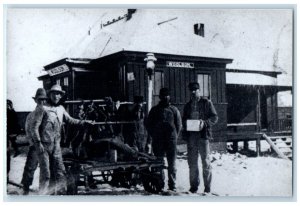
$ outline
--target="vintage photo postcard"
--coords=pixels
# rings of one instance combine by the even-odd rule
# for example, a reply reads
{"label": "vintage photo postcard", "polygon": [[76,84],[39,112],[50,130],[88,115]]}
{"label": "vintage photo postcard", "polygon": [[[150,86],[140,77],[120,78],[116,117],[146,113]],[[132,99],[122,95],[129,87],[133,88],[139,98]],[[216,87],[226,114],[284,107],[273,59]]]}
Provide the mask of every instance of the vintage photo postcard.
{"label": "vintage photo postcard", "polygon": [[243,198],[247,197],[258,198],[270,197],[291,200],[294,196],[294,155],[293,116],[294,8],[205,8],[118,8],[26,7],[6,5],[4,18],[6,81],[6,163],[4,167],[6,175],[4,196],[9,200],[43,197],[47,198],[92,196],[99,201],[108,197],[142,197],[146,200],[172,197],[171,201],[181,200],[204,201],[212,197],[216,200],[232,197]]}

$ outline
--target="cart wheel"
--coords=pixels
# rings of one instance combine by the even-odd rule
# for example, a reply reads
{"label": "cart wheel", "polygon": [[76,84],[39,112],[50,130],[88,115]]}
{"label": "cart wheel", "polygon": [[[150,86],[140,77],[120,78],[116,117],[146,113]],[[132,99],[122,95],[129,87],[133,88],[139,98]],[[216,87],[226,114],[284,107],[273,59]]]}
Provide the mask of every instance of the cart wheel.
{"label": "cart wheel", "polygon": [[112,171],[108,170],[109,171],[102,171],[101,174],[102,178],[104,183],[110,183],[112,180]]}
{"label": "cart wheel", "polygon": [[164,187],[164,178],[163,169],[157,168],[151,171],[149,170],[143,172],[141,177],[142,179],[142,181],[145,191],[156,194],[160,192],[161,192]]}
{"label": "cart wheel", "polygon": [[111,184],[112,186],[119,187],[130,188],[130,187],[135,185],[135,180],[134,182],[133,174],[130,168],[124,169],[120,169],[122,168],[115,170],[114,171],[112,177]]}

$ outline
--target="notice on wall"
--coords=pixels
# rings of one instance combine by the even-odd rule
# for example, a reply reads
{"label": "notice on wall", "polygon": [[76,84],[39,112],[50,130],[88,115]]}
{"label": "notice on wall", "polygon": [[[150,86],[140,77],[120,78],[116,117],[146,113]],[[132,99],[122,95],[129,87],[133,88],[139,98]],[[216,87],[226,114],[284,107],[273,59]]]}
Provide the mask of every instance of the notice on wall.
{"label": "notice on wall", "polygon": [[134,73],[133,72],[129,72],[128,74],[127,72],[127,80],[130,81],[134,81],[135,79]]}

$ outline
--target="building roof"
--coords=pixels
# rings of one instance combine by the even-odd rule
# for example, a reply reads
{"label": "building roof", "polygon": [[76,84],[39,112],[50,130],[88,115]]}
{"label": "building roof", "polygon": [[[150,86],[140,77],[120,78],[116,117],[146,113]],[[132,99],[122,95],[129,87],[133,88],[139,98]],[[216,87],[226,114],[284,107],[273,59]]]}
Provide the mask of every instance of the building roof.
{"label": "building roof", "polygon": [[[123,50],[172,54],[192,56],[197,56],[221,58],[232,58],[232,56],[226,52],[224,48],[214,41],[210,41],[210,37],[203,37],[194,34],[194,24],[202,22],[208,21],[208,17],[199,19],[199,12],[190,10],[190,14],[184,10],[168,10],[168,12],[155,9],[138,9],[129,21],[125,18],[108,25],[91,31],[80,44],[74,45],[74,49],[70,50],[69,57],[97,58]],[[206,34],[210,33],[208,28]]]}
{"label": "building roof", "polygon": [[[228,10],[172,9],[167,10],[155,9],[138,9],[129,20],[125,18],[127,10],[125,8],[123,13],[112,12],[110,16],[110,22],[98,22],[87,34],[81,41],[70,48],[66,55],[71,58],[79,58],[98,59],[105,56],[125,50],[132,51],[148,52],[192,56],[234,59],[234,61],[226,67],[237,71],[252,70],[246,74],[237,74],[227,73],[227,82],[237,84],[241,83],[248,84],[276,85],[279,81],[279,85],[291,85],[291,69],[292,61],[287,60],[292,57],[291,46],[292,40],[290,31],[292,30],[291,18],[292,13],[288,11],[262,10]],[[204,23],[204,37],[194,34],[194,24]],[[284,75],[279,75],[278,82],[271,77],[277,76],[281,71]],[[272,21],[266,21],[266,19],[272,19]],[[285,75],[288,78],[281,78]]]}

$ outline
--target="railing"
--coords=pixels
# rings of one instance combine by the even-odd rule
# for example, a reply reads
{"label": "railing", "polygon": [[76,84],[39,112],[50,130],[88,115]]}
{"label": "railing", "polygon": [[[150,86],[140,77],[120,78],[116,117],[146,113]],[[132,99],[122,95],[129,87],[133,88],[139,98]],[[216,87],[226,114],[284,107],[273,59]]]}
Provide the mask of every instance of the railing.
{"label": "railing", "polygon": [[274,131],[291,131],[292,129],[292,119],[290,118],[286,118],[288,119],[280,119],[274,120],[269,123],[269,130]]}

